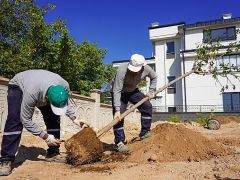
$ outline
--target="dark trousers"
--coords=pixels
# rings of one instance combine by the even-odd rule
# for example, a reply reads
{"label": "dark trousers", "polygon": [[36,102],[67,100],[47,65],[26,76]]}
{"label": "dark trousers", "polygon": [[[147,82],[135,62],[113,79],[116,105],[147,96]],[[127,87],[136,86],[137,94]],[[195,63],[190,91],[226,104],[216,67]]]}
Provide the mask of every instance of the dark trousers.
{"label": "dark trousers", "polygon": [[[1,161],[13,161],[15,160],[15,156],[18,149],[21,138],[23,127],[22,123],[20,119],[21,106],[23,94],[21,90],[18,86],[13,85],[9,85],[8,90],[8,94],[7,98],[8,104],[8,114],[4,130],[1,148]],[[49,105],[41,108],[40,109],[44,119],[49,134],[53,134],[56,138],[60,138],[60,116],[56,116],[52,111],[50,106]],[[55,152],[59,152],[59,147],[50,147],[49,146],[48,153]]]}
{"label": "dark trousers", "polygon": [[[55,138],[60,139],[60,116],[54,114],[52,110],[50,105],[46,105],[48,106],[39,107],[40,110],[43,116],[43,118],[47,128],[47,133],[50,134],[54,135]],[[59,154],[59,147],[61,146],[50,146],[47,151],[47,152],[49,155],[54,154]]]}
{"label": "dark trousers", "polygon": [[[151,101],[145,101],[141,106],[137,107],[141,114],[141,130],[139,136],[141,136],[145,134],[146,132],[150,131],[151,124],[152,120],[152,104],[149,102]],[[126,111],[128,102],[130,102],[133,104],[135,104],[142,100],[145,96],[144,94],[137,89],[133,92],[121,93],[121,101],[120,112],[121,114]],[[117,144],[120,142],[125,142],[124,124],[124,120],[122,120],[113,127],[115,138],[115,144]],[[113,116],[115,113],[115,109],[113,105]],[[112,97],[112,103],[114,100],[112,95]]]}

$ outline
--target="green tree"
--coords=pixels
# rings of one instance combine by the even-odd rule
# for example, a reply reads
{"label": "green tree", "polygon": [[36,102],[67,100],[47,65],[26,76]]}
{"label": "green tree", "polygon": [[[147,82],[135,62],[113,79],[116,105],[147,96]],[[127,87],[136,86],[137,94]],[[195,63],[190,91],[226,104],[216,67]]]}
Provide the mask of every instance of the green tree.
{"label": "green tree", "polygon": [[74,39],[70,37],[64,20],[58,19],[52,23],[48,23],[44,22],[44,17],[49,10],[53,10],[55,7],[50,4],[44,7],[39,7],[34,0],[0,0],[0,75],[9,78],[13,77],[17,73],[29,69],[45,69],[57,73],[66,79],[69,83],[72,90],[78,91],[82,94],[87,95],[91,89],[100,88],[104,82],[109,82],[113,75],[113,69],[111,65],[102,63],[106,53],[106,49],[97,48],[96,43],[92,43],[85,41],[80,45],[76,43]]}
{"label": "green tree", "polygon": [[79,67],[77,72],[76,73],[76,77],[78,77],[76,81],[72,82],[76,86],[81,88],[80,90],[81,94],[85,94],[89,92],[89,90],[93,89],[95,88],[100,89],[102,85],[106,82],[110,82],[113,76],[114,71],[111,65],[109,64],[104,64],[102,60],[106,54],[106,50],[104,49],[97,49],[96,44],[94,43],[90,43],[86,41],[84,41],[81,45],[77,47],[77,50],[75,55],[73,56],[76,56],[75,61],[75,66]]}
{"label": "green tree", "polygon": [[0,65],[1,69],[0,74],[3,76],[10,78],[17,73],[29,69],[38,68],[42,68],[46,69],[49,64],[49,60],[52,54],[52,49],[58,41],[57,35],[59,35],[64,31],[66,31],[65,23],[60,19],[53,23],[48,24],[44,22],[44,16],[50,9],[54,9],[54,5],[49,5],[45,7],[41,8],[35,4],[35,0],[1,0],[0,3],[1,8],[0,9]]}

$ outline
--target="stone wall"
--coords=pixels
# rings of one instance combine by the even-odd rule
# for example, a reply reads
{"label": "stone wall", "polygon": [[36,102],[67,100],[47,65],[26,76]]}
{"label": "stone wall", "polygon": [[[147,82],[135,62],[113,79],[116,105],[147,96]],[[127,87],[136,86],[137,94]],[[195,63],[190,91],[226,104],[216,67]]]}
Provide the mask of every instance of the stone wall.
{"label": "stone wall", "polygon": [[[92,90],[91,93],[91,97],[88,97],[75,94],[71,94],[71,98],[70,99],[71,103],[75,110],[76,114],[78,120],[76,121],[84,120],[92,125],[98,129],[100,129],[109,123],[112,119],[112,106],[110,105],[100,103],[100,90]],[[0,127],[2,132],[3,130],[7,115],[7,89],[8,79],[0,78],[0,123]],[[79,127],[73,123],[68,117],[64,116],[61,119],[61,132],[64,134],[70,132],[79,132]],[[44,129],[46,129],[40,110],[37,108],[35,108],[35,112],[33,116],[33,121],[35,121],[38,125]],[[131,113],[125,118],[127,121],[136,122],[140,123],[140,115],[138,111],[134,111],[136,112]]]}
{"label": "stone wall", "polygon": [[5,121],[7,114],[7,89],[8,79],[2,78],[0,78],[0,124],[1,122],[0,126],[0,130],[2,130],[4,127]]}

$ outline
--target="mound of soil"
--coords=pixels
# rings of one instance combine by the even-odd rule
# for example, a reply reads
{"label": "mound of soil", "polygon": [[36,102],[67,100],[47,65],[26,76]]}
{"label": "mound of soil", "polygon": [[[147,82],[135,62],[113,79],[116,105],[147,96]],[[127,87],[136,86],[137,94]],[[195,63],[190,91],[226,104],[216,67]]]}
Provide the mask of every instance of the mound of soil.
{"label": "mound of soil", "polygon": [[102,155],[103,151],[103,145],[101,141],[97,137],[95,132],[90,128],[85,128],[82,130],[74,135],[69,139],[65,142],[65,145],[67,156],[66,158],[68,163],[73,165],[76,166],[89,163],[94,162],[100,159]]}
{"label": "mound of soil", "polygon": [[216,116],[215,119],[216,119],[222,124],[226,124],[231,122],[235,122],[240,123],[240,116]]}
{"label": "mound of soil", "polygon": [[216,141],[223,144],[227,146],[235,146],[240,147],[240,139],[236,138],[230,138],[224,137],[226,138],[216,138]]}
{"label": "mound of soil", "polygon": [[205,159],[209,159],[216,156],[221,156],[229,153],[229,151],[213,140],[209,140],[201,134],[185,127],[185,126],[181,124],[176,124],[164,123],[156,126],[151,132],[151,136],[143,141],[137,141],[129,145],[130,150],[131,148],[131,153],[127,160],[134,162],[159,161],[157,162],[178,161],[199,161]]}

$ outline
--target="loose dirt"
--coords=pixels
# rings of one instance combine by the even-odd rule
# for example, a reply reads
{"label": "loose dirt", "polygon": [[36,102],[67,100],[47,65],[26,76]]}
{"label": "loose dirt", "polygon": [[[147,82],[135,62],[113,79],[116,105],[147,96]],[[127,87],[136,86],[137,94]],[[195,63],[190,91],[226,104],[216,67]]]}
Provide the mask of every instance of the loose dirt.
{"label": "loose dirt", "polygon": [[[140,142],[138,136],[140,129],[140,124],[135,124],[125,123],[126,136],[130,153],[126,155],[115,151],[113,131],[108,132],[101,140],[104,153],[99,156],[93,163],[77,166],[73,166],[68,164],[52,162],[47,162],[38,156],[45,156],[47,147],[44,141],[37,137],[30,135],[23,135],[20,147],[14,165],[13,173],[3,179],[61,179],[95,179],[99,180],[116,179],[173,179],[179,180],[188,179],[240,179],[240,122],[230,122],[226,124],[223,124],[219,130],[211,130],[198,126],[194,126],[190,124],[175,124],[160,122],[153,123],[151,133],[151,137]],[[86,148],[88,141],[94,141],[91,139],[81,139],[81,132],[73,136],[74,141],[84,141]],[[61,153],[67,155],[68,150],[66,150],[63,143],[61,146]],[[86,152],[87,154],[88,149],[83,150],[83,147],[76,146],[77,150]],[[61,137],[64,139],[69,139],[70,135]],[[226,117],[222,117],[224,121],[228,121]]]}
{"label": "loose dirt", "polygon": [[98,139],[95,132],[90,128],[85,128],[82,130],[74,135],[69,139],[65,142],[65,146],[67,155],[67,162],[75,166],[91,163],[99,160],[102,155],[103,151],[103,146],[102,142]]}
{"label": "loose dirt", "polygon": [[226,124],[231,122],[235,122],[240,123],[240,116],[216,116],[215,119],[216,119],[222,124]]}
{"label": "loose dirt", "polygon": [[151,160],[160,162],[183,161],[197,161],[204,160],[219,156],[227,155],[229,152],[229,150],[225,148],[220,144],[215,142],[214,140],[210,140],[205,137],[201,134],[190,129],[181,124],[175,124],[163,123],[155,127],[152,131],[151,137],[142,141],[138,141],[130,145],[129,146],[132,151],[131,156],[130,154],[129,160],[133,162],[142,162],[151,161]]}

